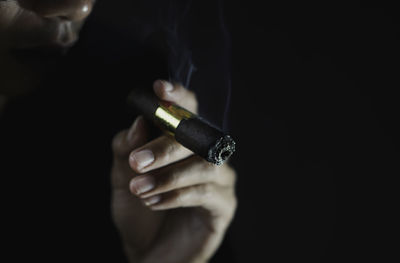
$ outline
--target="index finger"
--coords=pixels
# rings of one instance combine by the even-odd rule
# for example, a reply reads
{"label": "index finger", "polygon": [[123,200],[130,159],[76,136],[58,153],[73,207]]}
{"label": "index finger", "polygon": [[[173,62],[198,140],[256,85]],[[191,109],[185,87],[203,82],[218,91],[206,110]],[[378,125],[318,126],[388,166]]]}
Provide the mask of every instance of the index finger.
{"label": "index finger", "polygon": [[194,153],[177,142],[172,138],[165,135],[153,140],[141,147],[135,150],[130,154],[129,161],[130,167],[135,171],[139,173],[143,173],[166,166],[170,164],[186,158],[192,155]]}

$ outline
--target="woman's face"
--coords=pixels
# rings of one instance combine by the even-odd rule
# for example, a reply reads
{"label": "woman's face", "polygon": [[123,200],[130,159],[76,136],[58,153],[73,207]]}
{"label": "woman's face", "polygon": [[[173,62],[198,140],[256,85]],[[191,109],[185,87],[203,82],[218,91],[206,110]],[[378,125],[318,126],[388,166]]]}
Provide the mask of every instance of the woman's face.
{"label": "woman's face", "polygon": [[28,76],[30,70],[26,64],[22,63],[18,60],[18,53],[23,54],[30,50],[39,51],[43,53],[47,50],[60,52],[69,48],[78,40],[78,34],[85,20],[91,12],[94,4],[95,0],[0,0],[0,74],[1,78],[0,89],[0,94],[10,92],[19,85],[22,85],[21,80],[16,79],[20,75]]}

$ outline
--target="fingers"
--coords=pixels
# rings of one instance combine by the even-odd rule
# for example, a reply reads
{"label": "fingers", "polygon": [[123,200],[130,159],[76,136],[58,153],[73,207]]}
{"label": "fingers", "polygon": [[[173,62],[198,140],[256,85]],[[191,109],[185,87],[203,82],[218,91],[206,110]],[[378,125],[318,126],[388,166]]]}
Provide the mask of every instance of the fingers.
{"label": "fingers", "polygon": [[[163,210],[181,207],[188,207],[201,206],[216,214],[224,214],[231,217],[236,207],[236,198],[234,192],[234,188],[236,177],[234,170],[229,165],[217,166],[208,163],[198,156],[193,156],[193,153],[168,136],[161,136],[149,142],[147,140],[145,122],[141,116],[135,122],[129,130],[124,131],[117,135],[113,141],[113,150],[115,159],[123,161],[127,170],[122,173],[124,177],[113,179],[120,187],[130,191],[152,210]],[[155,81],[154,86],[154,91],[160,99],[174,102],[194,112],[197,112],[197,102],[194,93],[177,84],[172,84],[165,81]]]}
{"label": "fingers", "polygon": [[206,162],[197,156],[193,156],[177,164],[147,173],[133,178],[130,183],[130,189],[132,193],[141,198],[144,204],[155,210],[162,210],[183,207],[202,206],[217,211],[226,210],[226,212],[231,212],[235,209],[236,201],[234,194],[234,188],[236,177],[235,173],[232,168],[226,165],[219,167],[213,165]]}
{"label": "fingers", "polygon": [[[182,146],[174,140],[167,136],[162,136],[141,147],[130,154],[129,163],[133,170],[139,173],[144,173],[154,169],[156,169],[186,158],[193,154],[192,152]],[[161,80],[154,81],[153,89],[157,96],[162,100],[170,101],[178,104],[194,112],[197,112],[197,101],[194,93],[186,89],[181,84],[173,84],[169,82]]]}
{"label": "fingers", "polygon": [[166,210],[178,208],[195,207],[202,207],[213,213],[217,217],[227,218],[231,219],[232,218],[237,205],[237,201],[232,188],[223,187],[212,183],[196,185],[190,187],[182,188],[163,194],[151,196],[142,200],[144,204],[152,210]]}
{"label": "fingers", "polygon": [[216,201],[221,201],[221,197],[217,197],[216,195],[225,189],[214,184],[208,183],[210,184],[205,184],[192,186],[171,191],[163,195],[157,195],[143,199],[143,203],[148,206],[152,206],[152,210],[160,210],[176,208],[183,207],[190,207],[199,206],[210,205]]}
{"label": "fingers", "polygon": [[[157,169],[173,163],[186,158],[193,154],[192,152],[184,147],[168,136],[162,136],[137,149],[130,154],[129,163],[132,169],[138,173],[145,173],[151,170]],[[181,84],[174,84],[161,80],[156,80],[153,85],[154,91],[160,99],[174,102],[192,111],[197,111],[197,102],[194,93],[186,89]]]}
{"label": "fingers", "polygon": [[134,149],[143,145],[147,140],[147,131],[146,124],[143,117],[139,116],[128,130],[124,130],[120,132],[113,138],[112,143],[112,147],[114,159],[112,170],[112,185],[114,189],[125,189],[127,192],[127,186],[134,175],[134,171],[130,168],[128,160],[129,153]]}
{"label": "fingers", "polygon": [[173,84],[169,82],[161,80],[154,81],[153,87],[155,94],[162,100],[173,102],[197,114],[198,105],[196,97],[194,93],[186,88],[179,84]]}
{"label": "fingers", "polygon": [[112,148],[114,157],[121,158],[126,158],[132,150],[142,145],[146,142],[147,138],[147,128],[143,117],[139,115],[129,129],[120,132],[113,138],[112,143]]}
{"label": "fingers", "polygon": [[162,136],[135,150],[130,154],[129,161],[131,168],[135,171],[139,173],[145,173],[151,170],[157,169],[163,167],[167,165],[186,158],[193,154],[191,151],[181,145],[171,138],[167,136]]}
{"label": "fingers", "polygon": [[141,175],[133,179],[130,184],[130,188],[131,192],[144,198],[162,193],[168,192],[175,189],[187,187],[193,185],[208,183],[214,183],[223,186],[232,186],[234,183],[234,173],[224,171],[228,168],[221,168],[206,162],[199,157],[194,156],[192,157],[172,166]]}

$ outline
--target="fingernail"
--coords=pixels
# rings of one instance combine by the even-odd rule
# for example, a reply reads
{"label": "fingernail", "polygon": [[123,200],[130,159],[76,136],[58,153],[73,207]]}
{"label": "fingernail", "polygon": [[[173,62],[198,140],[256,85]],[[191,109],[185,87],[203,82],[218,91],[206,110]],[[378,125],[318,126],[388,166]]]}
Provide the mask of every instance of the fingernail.
{"label": "fingernail", "polygon": [[170,82],[162,80],[156,80],[154,84],[154,88],[156,92],[159,96],[172,95],[172,93],[174,89],[174,87]]}
{"label": "fingernail", "polygon": [[160,202],[161,198],[161,196],[159,195],[155,195],[157,196],[153,196],[145,199],[143,201],[146,206],[150,206]]}
{"label": "fingernail", "polygon": [[141,118],[140,116],[136,118],[136,119],[129,130],[127,136],[127,141],[130,142],[133,140],[134,135],[136,132],[139,121],[140,117]]}
{"label": "fingernail", "polygon": [[133,193],[138,194],[138,195],[149,191],[155,188],[155,181],[153,177],[149,176],[144,176],[142,177],[137,177],[131,181],[131,183],[130,187]]}
{"label": "fingernail", "polygon": [[164,90],[168,92],[171,92],[174,88],[172,84],[168,82],[164,81],[161,82],[163,82]]}
{"label": "fingernail", "polygon": [[131,161],[136,163],[137,169],[141,170],[142,169],[148,166],[152,163],[154,162],[155,158],[153,152],[149,150],[144,150],[137,152],[130,156]]}

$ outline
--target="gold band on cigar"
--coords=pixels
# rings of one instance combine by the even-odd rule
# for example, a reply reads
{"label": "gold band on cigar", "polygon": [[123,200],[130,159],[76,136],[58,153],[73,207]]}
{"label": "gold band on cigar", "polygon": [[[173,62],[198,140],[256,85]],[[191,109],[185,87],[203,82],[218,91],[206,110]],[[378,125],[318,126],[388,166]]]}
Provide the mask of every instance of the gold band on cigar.
{"label": "gold band on cigar", "polygon": [[176,130],[183,119],[187,119],[191,118],[195,116],[194,114],[176,105],[171,104],[167,103],[164,103],[158,107],[155,113],[155,117],[157,121],[170,135],[174,136]]}

